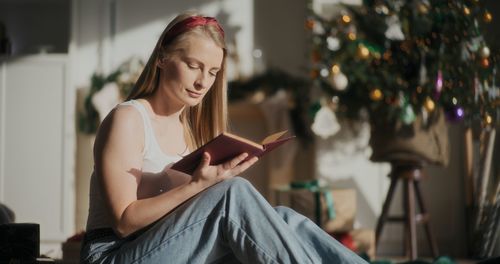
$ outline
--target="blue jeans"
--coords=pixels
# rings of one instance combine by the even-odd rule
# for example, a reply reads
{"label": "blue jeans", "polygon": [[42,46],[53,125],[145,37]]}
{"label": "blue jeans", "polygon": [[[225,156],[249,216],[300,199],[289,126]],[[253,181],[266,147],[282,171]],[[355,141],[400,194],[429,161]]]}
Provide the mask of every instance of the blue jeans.
{"label": "blue jeans", "polygon": [[195,196],[155,223],[133,235],[121,239],[111,234],[107,236],[88,241],[82,245],[81,258],[82,263],[202,263],[315,263],[367,263],[363,259],[347,249],[307,218],[286,207],[272,207],[247,180],[237,177],[214,185]]}

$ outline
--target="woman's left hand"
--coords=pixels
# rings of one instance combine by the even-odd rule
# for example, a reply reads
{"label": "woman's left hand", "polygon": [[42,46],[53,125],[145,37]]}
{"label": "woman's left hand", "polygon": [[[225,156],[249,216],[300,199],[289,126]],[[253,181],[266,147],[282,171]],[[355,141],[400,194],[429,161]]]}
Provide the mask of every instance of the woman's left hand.
{"label": "woman's left hand", "polygon": [[204,188],[208,187],[226,179],[228,179],[240,174],[246,170],[254,164],[258,159],[257,157],[253,157],[245,161],[248,156],[248,153],[243,153],[232,159],[222,164],[216,165],[210,165],[211,156],[206,152],[205,152],[199,166],[192,175],[193,177],[192,181],[196,182],[201,183]]}

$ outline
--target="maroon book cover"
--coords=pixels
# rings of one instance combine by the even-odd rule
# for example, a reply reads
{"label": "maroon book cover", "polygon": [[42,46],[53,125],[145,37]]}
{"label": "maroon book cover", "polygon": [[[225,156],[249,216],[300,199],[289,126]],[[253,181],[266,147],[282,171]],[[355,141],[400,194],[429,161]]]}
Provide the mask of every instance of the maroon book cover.
{"label": "maroon book cover", "polygon": [[204,151],[207,152],[211,155],[211,165],[217,165],[225,162],[233,158],[242,153],[248,153],[247,160],[255,156],[260,157],[286,142],[295,137],[295,136],[284,137],[287,131],[283,131],[271,135],[265,138],[260,144],[236,135],[226,132],[222,133],[201,147],[187,155],[173,165],[171,169],[179,171],[188,174],[192,174],[200,163]]}

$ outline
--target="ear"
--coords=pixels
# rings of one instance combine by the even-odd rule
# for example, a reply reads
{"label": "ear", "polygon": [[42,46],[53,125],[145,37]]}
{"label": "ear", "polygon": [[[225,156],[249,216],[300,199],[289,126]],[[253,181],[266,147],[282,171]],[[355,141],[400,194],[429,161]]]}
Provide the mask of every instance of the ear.
{"label": "ear", "polygon": [[163,56],[158,59],[158,64],[157,62],[158,67],[162,69],[166,69],[167,67],[167,59]]}

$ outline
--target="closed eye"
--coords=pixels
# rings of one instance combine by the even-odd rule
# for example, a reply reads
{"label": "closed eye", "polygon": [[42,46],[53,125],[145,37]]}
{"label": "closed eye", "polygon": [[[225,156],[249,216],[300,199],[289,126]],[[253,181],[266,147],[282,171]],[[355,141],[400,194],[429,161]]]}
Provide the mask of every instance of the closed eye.
{"label": "closed eye", "polygon": [[190,63],[187,64],[190,69],[199,69],[199,66],[195,64],[188,64]]}

